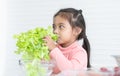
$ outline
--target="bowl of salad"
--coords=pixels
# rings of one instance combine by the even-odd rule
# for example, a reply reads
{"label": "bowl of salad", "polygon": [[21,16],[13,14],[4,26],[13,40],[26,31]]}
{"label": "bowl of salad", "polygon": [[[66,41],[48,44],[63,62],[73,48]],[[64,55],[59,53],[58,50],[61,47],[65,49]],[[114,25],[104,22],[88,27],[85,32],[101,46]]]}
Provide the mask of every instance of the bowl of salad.
{"label": "bowl of salad", "polygon": [[50,61],[38,60],[34,59],[36,60],[19,60],[19,64],[22,68],[24,70],[25,76],[50,76],[52,72],[53,65]]}

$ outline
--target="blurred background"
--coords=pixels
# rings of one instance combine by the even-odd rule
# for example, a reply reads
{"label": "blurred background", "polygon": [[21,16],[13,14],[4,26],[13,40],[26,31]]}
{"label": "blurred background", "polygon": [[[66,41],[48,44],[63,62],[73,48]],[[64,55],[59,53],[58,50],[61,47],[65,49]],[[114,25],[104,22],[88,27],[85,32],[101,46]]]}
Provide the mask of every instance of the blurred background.
{"label": "blurred background", "polygon": [[71,8],[81,9],[83,10],[83,14],[86,22],[87,30],[87,36],[90,42],[91,46],[91,63],[93,67],[97,67],[97,68],[105,66],[110,67],[118,66],[115,60],[111,55],[116,55],[120,54],[120,1],[118,0],[0,0],[0,48],[0,76],[25,76],[24,72],[23,74],[23,70],[20,65],[19,67],[18,61],[20,58],[19,56],[15,55],[14,51],[16,50],[15,40],[13,39],[13,35],[16,34],[23,32],[24,32],[30,29],[34,29],[36,27],[46,27],[50,25],[52,25],[53,17],[53,16],[59,9],[64,8],[73,7]]}

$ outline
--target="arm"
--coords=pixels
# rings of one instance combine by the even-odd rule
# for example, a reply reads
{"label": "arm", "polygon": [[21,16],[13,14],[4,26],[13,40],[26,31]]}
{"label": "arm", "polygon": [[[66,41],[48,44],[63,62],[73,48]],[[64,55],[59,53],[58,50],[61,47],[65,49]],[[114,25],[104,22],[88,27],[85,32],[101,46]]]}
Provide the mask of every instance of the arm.
{"label": "arm", "polygon": [[73,69],[82,69],[86,68],[87,64],[87,61],[86,52],[80,51],[82,52],[79,51],[74,54],[71,58],[71,60],[68,60],[68,58],[66,58],[63,54],[59,49],[60,48],[56,48],[54,49],[50,52],[50,56],[56,61],[56,64],[60,71],[64,70]]}
{"label": "arm", "polygon": [[56,64],[60,71],[70,69],[82,69],[86,68],[87,64],[87,55],[85,51],[82,50],[84,49],[75,48],[74,51],[78,51],[77,52],[73,54],[73,53],[70,54],[71,58],[70,60],[65,56],[63,54],[60,50],[59,47],[58,49],[56,45],[55,45],[53,40],[48,36],[46,36],[44,40],[45,40],[46,44],[48,47],[50,51],[50,56],[53,57],[51,58],[55,60]]}

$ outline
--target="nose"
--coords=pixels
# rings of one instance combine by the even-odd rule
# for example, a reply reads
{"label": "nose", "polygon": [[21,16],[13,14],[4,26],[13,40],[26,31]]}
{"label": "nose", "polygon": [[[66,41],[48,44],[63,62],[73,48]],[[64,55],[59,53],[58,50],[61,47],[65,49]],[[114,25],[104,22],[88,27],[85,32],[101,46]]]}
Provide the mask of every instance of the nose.
{"label": "nose", "polygon": [[53,30],[54,35],[55,34],[59,34],[57,33],[59,32],[57,28]]}

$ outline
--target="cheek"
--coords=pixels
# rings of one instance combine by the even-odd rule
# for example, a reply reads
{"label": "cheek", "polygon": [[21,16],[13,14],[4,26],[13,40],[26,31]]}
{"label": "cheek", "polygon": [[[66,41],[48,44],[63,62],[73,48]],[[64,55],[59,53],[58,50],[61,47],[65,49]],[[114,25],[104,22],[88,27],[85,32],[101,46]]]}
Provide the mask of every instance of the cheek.
{"label": "cheek", "polygon": [[70,33],[70,31],[65,30],[65,31],[60,32],[65,35]]}
{"label": "cheek", "polygon": [[66,40],[67,37],[67,39],[72,37],[73,35],[73,33],[69,31],[64,32],[62,34],[62,38],[63,36]]}
{"label": "cheek", "polygon": [[64,38],[68,38],[72,36],[73,36],[73,31],[69,29],[68,30],[60,31],[59,33],[60,37]]}

